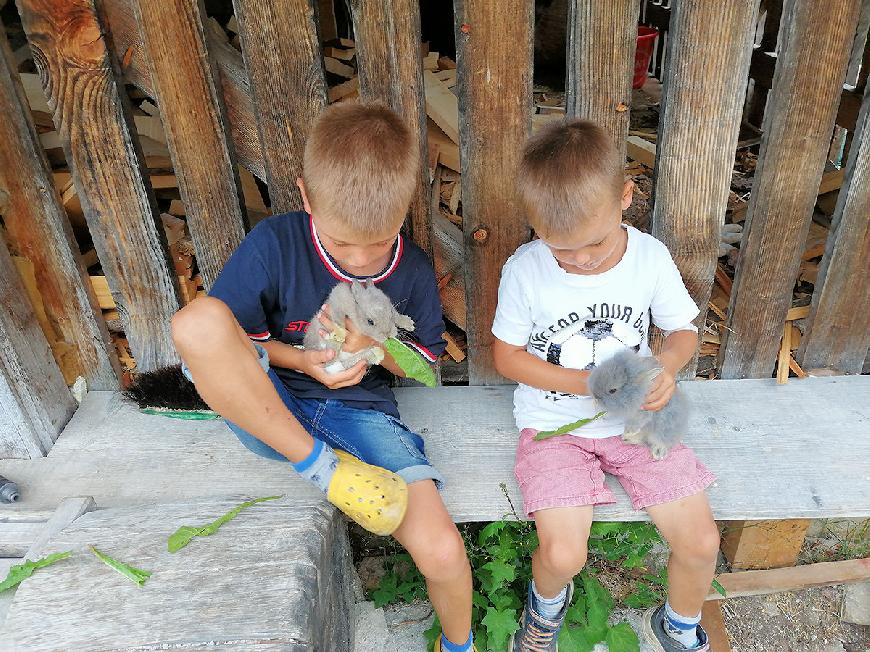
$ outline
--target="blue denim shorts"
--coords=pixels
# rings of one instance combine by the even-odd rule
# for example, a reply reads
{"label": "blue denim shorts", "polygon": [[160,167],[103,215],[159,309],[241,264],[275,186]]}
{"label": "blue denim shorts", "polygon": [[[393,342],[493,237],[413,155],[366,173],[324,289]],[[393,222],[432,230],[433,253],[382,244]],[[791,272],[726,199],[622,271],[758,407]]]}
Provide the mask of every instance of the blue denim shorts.
{"label": "blue denim shorts", "polygon": [[[264,348],[255,344],[261,365],[266,372],[283,402],[304,428],[314,437],[322,440],[334,448],[346,451],[367,463],[393,471],[408,483],[431,478],[440,489],[444,477],[431,465],[424,452],[424,442],[421,436],[408,429],[400,420],[376,410],[354,408],[341,401],[333,399],[300,398],[291,394],[269,364],[268,354]],[[245,447],[258,455],[272,460],[287,461],[286,457],[227,419],[227,425]],[[185,376],[192,380],[186,365],[181,365]]]}

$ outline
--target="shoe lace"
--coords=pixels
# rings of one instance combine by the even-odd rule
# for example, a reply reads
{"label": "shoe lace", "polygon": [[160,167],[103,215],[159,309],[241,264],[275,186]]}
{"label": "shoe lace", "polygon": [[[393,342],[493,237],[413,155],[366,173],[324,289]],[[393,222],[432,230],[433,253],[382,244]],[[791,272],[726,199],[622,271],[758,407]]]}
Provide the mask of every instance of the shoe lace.
{"label": "shoe lace", "polygon": [[548,652],[556,632],[551,629],[543,629],[537,625],[534,621],[530,621],[523,634],[521,649],[525,652]]}

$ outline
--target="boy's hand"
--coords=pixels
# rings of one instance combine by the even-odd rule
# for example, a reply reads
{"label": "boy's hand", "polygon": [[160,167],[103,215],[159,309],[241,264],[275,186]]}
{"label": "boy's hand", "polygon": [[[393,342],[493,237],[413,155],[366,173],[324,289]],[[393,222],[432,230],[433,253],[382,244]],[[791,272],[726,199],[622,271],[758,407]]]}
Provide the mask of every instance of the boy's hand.
{"label": "boy's hand", "polygon": [[365,361],[361,361],[349,369],[340,372],[332,373],[325,371],[323,366],[335,357],[335,352],[330,349],[325,350],[305,350],[302,354],[303,362],[299,371],[315,379],[330,389],[336,389],[358,384],[366,373],[367,365]]}
{"label": "boy's hand", "polygon": [[674,393],[676,388],[676,383],[675,376],[667,368],[663,368],[658,375],[654,378],[652,386],[646,398],[646,402],[642,409],[650,411],[656,411],[660,410],[667,404]]}
{"label": "boy's hand", "polygon": [[[368,347],[379,345],[375,340],[363,334],[351,320],[345,319],[344,326],[347,333],[344,342],[342,346],[342,350],[348,353],[355,353]],[[319,313],[319,319],[329,332],[334,329],[334,324],[331,320],[328,305],[323,305]],[[325,331],[320,334],[325,334]]]}

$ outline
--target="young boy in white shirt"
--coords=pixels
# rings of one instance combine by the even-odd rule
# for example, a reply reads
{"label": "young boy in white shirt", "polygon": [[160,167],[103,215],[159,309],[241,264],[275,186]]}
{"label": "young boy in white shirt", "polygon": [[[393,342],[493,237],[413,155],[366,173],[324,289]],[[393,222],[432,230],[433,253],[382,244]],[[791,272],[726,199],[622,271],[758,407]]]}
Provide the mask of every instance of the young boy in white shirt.
{"label": "young boy in white shirt", "polygon": [[501,374],[518,382],[513,408],[520,435],[515,467],[527,514],[535,520],[540,543],[532,558],[533,577],[521,626],[511,641],[511,651],[552,652],[572,594],[572,578],[584,567],[594,505],[616,502],[604,481],[604,471],[616,475],[637,509],[646,509],[672,550],[668,565],[668,602],[645,613],[643,635],[656,651],[708,650],[707,635],[698,624],[702,605],[713,578],[720,536],[703,490],[715,479],[686,446],[678,445],[662,460],[655,461],[646,447],[623,442],[624,423],[607,415],[568,434],[535,442],[534,435],[594,415],[597,411],[586,384],[592,368],[621,350],[632,349],[643,355],[652,355],[647,341],[650,320],[667,334],[659,358],[661,368],[643,409],[660,410],[674,393],[676,373],[694,356],[698,331],[692,324],[698,312],[666,247],[656,239],[621,222],[622,213],[632,202],[633,183],[624,181],[623,164],[609,135],[598,125],[584,120],[569,120],[544,127],[526,144],[518,176],[518,193],[538,239],[521,246],[504,265],[493,327],[495,365]]}

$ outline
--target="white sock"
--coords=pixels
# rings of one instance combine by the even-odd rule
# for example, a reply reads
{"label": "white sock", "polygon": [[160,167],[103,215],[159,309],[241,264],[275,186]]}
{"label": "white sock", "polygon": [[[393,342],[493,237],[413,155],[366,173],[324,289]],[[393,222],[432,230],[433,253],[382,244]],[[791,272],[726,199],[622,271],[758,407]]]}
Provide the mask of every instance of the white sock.
{"label": "white sock", "polygon": [[563,588],[559,594],[552,598],[545,598],[540,595],[533,579],[532,584],[532,590],[535,601],[535,611],[545,618],[551,620],[558,616],[565,602],[567,594],[567,586]]}
{"label": "white sock", "polygon": [[665,614],[663,623],[665,632],[672,638],[687,648],[691,649],[697,647],[699,643],[697,635],[697,626],[701,618],[701,613],[694,617],[689,617],[678,614],[673,610],[668,602],[666,602],[665,609]]}

